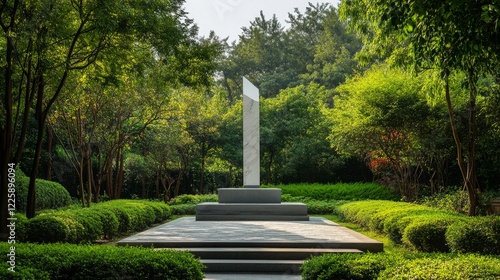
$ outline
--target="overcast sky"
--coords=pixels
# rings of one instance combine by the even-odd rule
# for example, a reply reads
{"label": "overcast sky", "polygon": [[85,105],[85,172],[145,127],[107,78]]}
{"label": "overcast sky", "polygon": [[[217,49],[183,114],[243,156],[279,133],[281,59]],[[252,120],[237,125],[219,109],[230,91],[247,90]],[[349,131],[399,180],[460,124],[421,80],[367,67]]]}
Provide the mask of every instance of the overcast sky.
{"label": "overcast sky", "polygon": [[199,36],[208,36],[212,29],[221,38],[229,37],[229,42],[236,40],[241,33],[241,28],[249,26],[251,21],[258,17],[261,10],[263,11],[266,18],[271,18],[274,13],[284,26],[289,12],[293,12],[296,6],[302,13],[311,1],[312,4],[327,2],[337,7],[339,0],[325,0],[321,1],[313,0],[186,0],[185,6],[185,10],[189,13],[188,17],[195,20],[194,21],[199,27]]}

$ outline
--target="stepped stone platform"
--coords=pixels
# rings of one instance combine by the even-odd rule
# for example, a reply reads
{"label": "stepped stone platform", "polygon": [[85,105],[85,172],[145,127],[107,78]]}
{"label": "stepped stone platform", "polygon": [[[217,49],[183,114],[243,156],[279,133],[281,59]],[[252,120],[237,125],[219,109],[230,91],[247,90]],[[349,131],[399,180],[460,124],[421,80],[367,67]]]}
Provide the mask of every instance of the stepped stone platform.
{"label": "stepped stone platform", "polygon": [[307,211],[307,206],[302,203],[281,203],[281,189],[277,188],[220,188],[218,191],[218,203],[201,203],[196,206],[196,220],[199,221],[308,221],[309,217]]}
{"label": "stepped stone platform", "polygon": [[194,217],[185,217],[153,228],[121,240],[117,242],[117,246],[136,246],[153,247],[159,249],[166,249],[187,250],[200,257],[206,267],[205,272],[214,273],[276,273],[299,274],[299,269],[305,259],[311,256],[326,253],[346,253],[379,252],[383,251],[383,244],[321,217],[312,217],[307,221],[196,221]]}

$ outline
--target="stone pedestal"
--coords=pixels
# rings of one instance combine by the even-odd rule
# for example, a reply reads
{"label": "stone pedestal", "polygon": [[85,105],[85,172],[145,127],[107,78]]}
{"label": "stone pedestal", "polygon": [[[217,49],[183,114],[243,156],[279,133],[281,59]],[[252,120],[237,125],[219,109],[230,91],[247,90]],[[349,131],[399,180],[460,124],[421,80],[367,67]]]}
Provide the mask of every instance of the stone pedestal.
{"label": "stone pedestal", "polygon": [[199,221],[308,221],[309,217],[307,211],[307,206],[302,203],[281,203],[281,189],[273,188],[223,188],[218,190],[219,199],[219,203],[204,203],[196,205],[196,220]]}

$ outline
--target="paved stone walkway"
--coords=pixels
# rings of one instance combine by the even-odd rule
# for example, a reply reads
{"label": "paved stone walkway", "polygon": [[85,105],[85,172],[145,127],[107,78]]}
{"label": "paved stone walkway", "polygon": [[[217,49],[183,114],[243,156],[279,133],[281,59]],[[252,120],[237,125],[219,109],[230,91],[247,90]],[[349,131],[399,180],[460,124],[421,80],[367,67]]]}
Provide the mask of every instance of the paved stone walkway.
{"label": "paved stone walkway", "polygon": [[[381,243],[321,217],[311,217],[309,221],[195,221],[195,217],[184,217],[147,230],[119,241],[118,244],[139,245],[161,247],[167,247],[177,243],[181,244],[194,243],[220,243],[225,244],[232,243],[266,244],[293,243],[298,245],[312,243],[337,244],[329,247],[340,248],[342,244],[356,244],[361,245],[360,249],[364,249],[363,245],[382,247]],[[162,244],[166,246],[158,246]]]}

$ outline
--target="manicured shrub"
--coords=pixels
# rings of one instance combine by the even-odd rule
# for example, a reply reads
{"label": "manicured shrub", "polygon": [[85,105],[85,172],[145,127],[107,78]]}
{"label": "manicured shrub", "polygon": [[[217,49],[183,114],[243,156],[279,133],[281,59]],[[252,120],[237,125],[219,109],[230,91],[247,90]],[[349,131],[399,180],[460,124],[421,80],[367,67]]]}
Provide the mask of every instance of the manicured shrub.
{"label": "manicured shrub", "polygon": [[119,223],[118,229],[118,233],[119,232],[125,233],[132,229],[132,224],[130,215],[128,214],[127,210],[124,209],[117,206],[110,205],[108,202],[104,202],[106,203],[102,203],[92,206],[93,209],[103,209],[108,210],[113,212],[117,218]]}
{"label": "manicured shrub", "polygon": [[385,269],[390,259],[384,254],[325,254],[320,256],[311,258],[305,262],[301,268],[302,272],[302,279],[307,280],[348,279],[376,279],[381,271]]}
{"label": "manicured shrub", "polygon": [[78,241],[73,243],[91,243],[99,239],[103,232],[103,228],[100,216],[97,212],[90,209],[84,209],[86,208],[75,211],[67,211],[56,213],[59,215],[66,215],[72,218],[83,226],[84,230],[78,234]]}
{"label": "manicured shrub", "polygon": [[[67,190],[59,183],[40,179],[36,179],[36,210],[49,209],[55,209],[67,206],[71,204],[71,197]],[[25,212],[27,207],[27,202],[29,181],[29,177],[18,174],[16,178],[16,210],[19,212]]]}
{"label": "manicured shrub", "polygon": [[144,201],[141,202],[152,208],[155,213],[155,218],[154,222],[157,223],[161,222],[167,219],[171,216],[172,212],[170,208],[167,204],[155,202],[147,201],[142,200]]}
{"label": "manicured shrub", "polygon": [[402,240],[406,227],[412,223],[417,222],[430,216],[444,214],[438,210],[432,209],[417,209],[411,210],[405,209],[401,209],[400,213],[396,212],[388,217],[387,217],[383,223],[383,232],[388,235],[389,239],[396,244],[402,244]]}
{"label": "manicured shrub", "polygon": [[[91,243],[101,238],[111,238],[120,232],[125,233],[131,231],[141,230],[152,225],[156,222],[162,221],[169,217],[171,213],[170,207],[164,203],[138,200],[116,200],[102,203],[89,208],[82,208],[59,211],[47,211],[28,221],[28,240],[34,242],[46,243],[57,242],[80,243]],[[58,234],[49,234],[53,232]]]}
{"label": "manicured shrub", "polygon": [[196,213],[196,204],[177,204],[171,206],[173,216],[174,215],[195,215]]}
{"label": "manicured shrub", "polygon": [[301,184],[279,185],[268,185],[262,187],[275,188],[279,188],[282,190],[282,194],[288,194],[294,196],[300,196],[312,198],[318,200],[349,200],[353,201],[358,200],[398,200],[397,196],[387,188],[379,184],[371,183],[341,183],[337,184]]}
{"label": "manicured shrub", "polygon": [[401,262],[397,265],[390,267],[381,273],[379,279],[402,279],[425,280],[429,279],[444,280],[483,279],[489,279],[494,280],[500,278],[500,261],[497,259],[472,255],[466,255],[451,257],[440,255],[412,260],[405,262]]}
{"label": "manicured shrub", "polygon": [[361,225],[369,229],[371,223],[372,217],[376,214],[385,210],[392,209],[403,206],[408,206],[408,204],[406,203],[378,200],[369,200],[365,201],[359,201],[348,203],[341,205],[338,209],[340,217],[344,219]]}
{"label": "manicured shrub", "polygon": [[446,232],[448,227],[453,224],[463,220],[461,216],[448,214],[436,214],[429,216],[425,216],[419,219],[413,221],[405,228],[403,236],[403,242],[412,246],[419,251],[424,252],[449,252],[450,250],[446,238]]}
{"label": "manicured shrub", "polygon": [[93,211],[94,215],[95,215],[99,217],[101,222],[102,228],[102,232],[103,238],[108,239],[112,239],[115,235],[119,233],[119,221],[114,211],[110,209],[104,208],[92,208],[88,210]]}
{"label": "manicured shrub", "polygon": [[16,228],[15,226],[16,240],[19,241],[25,241],[27,240],[28,228],[28,220],[25,215],[20,213],[16,213],[14,217],[18,220],[15,221]]}
{"label": "manicured shrub", "polygon": [[[71,279],[75,280],[84,279],[176,279],[182,280],[187,279],[203,279],[202,264],[190,253],[183,251],[173,251],[167,250],[155,251],[149,248],[129,247],[100,246],[59,244],[39,245],[35,244],[18,244],[16,248],[16,267],[19,271],[26,270],[32,274],[39,273],[49,277],[25,278],[29,279],[50,279],[59,280]],[[0,243],[0,251],[7,251],[8,243]]]}
{"label": "manicured shrub", "polygon": [[462,222],[451,225],[446,232],[446,238],[452,252],[465,253],[497,254],[500,254],[500,217],[490,216],[492,217],[471,217]]}
{"label": "manicured shrub", "polygon": [[61,218],[53,216],[43,215],[32,218],[28,221],[27,226],[27,240],[31,242],[49,243],[58,242],[63,242],[68,239],[69,231],[67,224]]}
{"label": "manicured shrub", "polygon": [[205,195],[196,195],[186,194],[184,195],[180,195],[176,197],[169,202],[169,205],[190,204],[197,204],[205,202],[217,202],[219,197],[215,194]]}
{"label": "manicured shrub", "polygon": [[48,272],[41,270],[35,269],[35,268],[16,266],[14,272],[8,270],[8,266],[5,261],[0,267],[0,279],[7,280],[50,280],[50,276]]}

